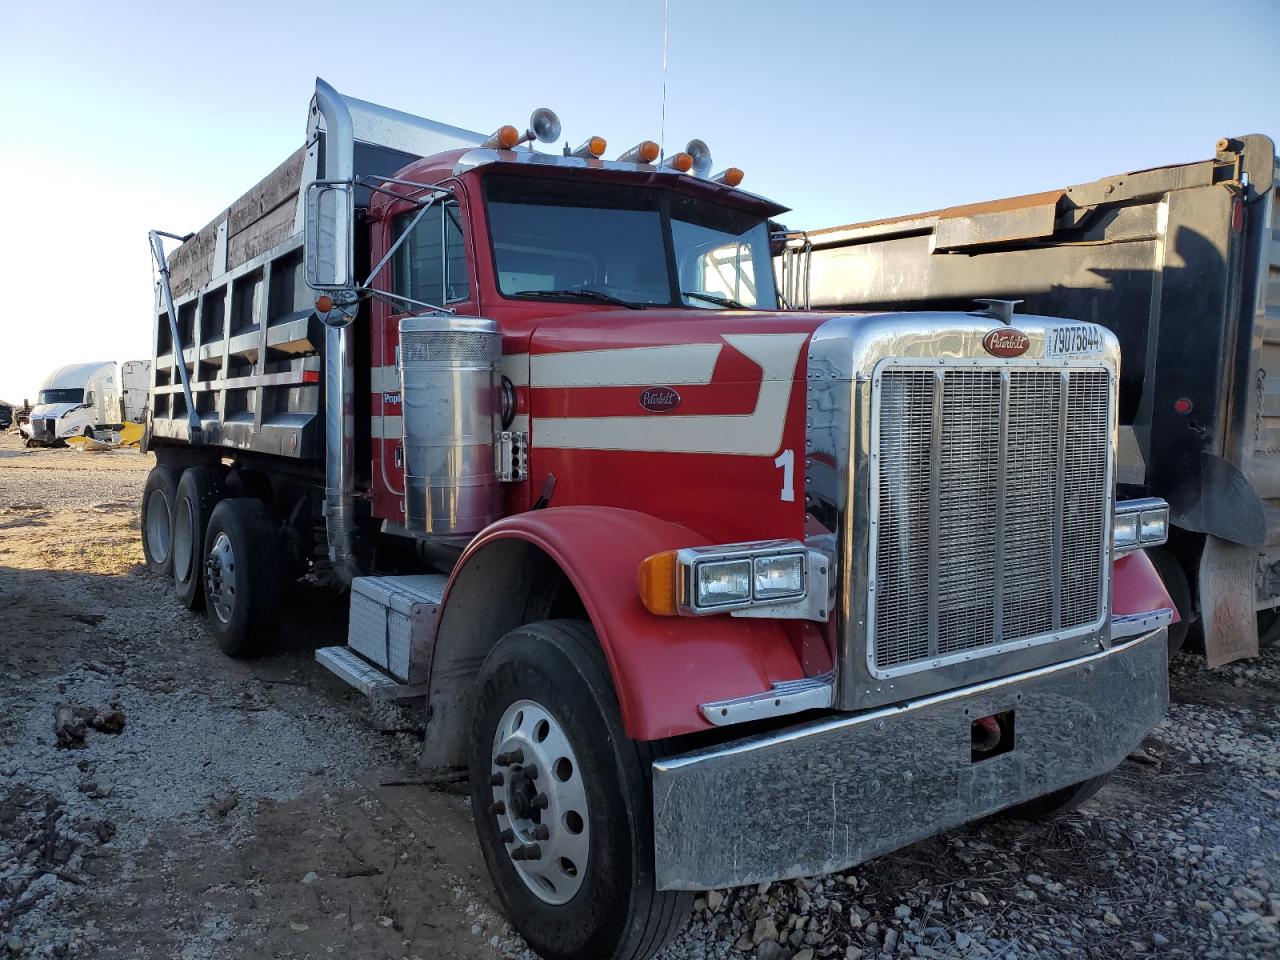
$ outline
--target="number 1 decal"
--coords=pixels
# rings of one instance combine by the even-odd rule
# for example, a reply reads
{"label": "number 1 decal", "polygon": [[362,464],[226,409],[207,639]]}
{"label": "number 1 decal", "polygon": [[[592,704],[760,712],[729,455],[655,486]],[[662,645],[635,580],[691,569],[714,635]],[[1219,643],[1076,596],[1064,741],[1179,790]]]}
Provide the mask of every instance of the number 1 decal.
{"label": "number 1 decal", "polygon": [[774,461],[775,466],[783,471],[782,487],[780,497],[782,502],[794,502],[794,449],[785,449]]}

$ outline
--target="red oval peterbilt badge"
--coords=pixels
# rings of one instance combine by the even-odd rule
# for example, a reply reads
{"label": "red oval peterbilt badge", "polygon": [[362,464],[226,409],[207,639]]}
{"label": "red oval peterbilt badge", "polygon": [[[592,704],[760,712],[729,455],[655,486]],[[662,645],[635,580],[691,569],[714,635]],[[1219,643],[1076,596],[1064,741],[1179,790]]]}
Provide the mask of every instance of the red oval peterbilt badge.
{"label": "red oval peterbilt badge", "polygon": [[640,403],[643,408],[652,413],[664,413],[673,410],[679,406],[681,399],[677,391],[669,387],[656,386],[647,388],[643,391],[640,397]]}
{"label": "red oval peterbilt badge", "polygon": [[1030,337],[1018,329],[1009,327],[996,329],[989,332],[982,341],[984,349],[991,355],[1002,358],[1011,358],[1020,356],[1026,353],[1030,345]]}

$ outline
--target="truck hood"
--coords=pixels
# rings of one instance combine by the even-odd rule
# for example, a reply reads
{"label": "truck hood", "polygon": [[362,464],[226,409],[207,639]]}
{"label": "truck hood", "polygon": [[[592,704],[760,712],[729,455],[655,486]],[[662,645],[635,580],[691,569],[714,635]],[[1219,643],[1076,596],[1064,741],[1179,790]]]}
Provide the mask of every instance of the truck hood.
{"label": "truck hood", "polygon": [[39,404],[34,406],[30,415],[32,419],[59,419],[66,414],[83,406],[83,404],[65,402],[50,404]]}
{"label": "truck hood", "polygon": [[[547,354],[607,351],[623,365],[613,383],[637,383],[648,378],[657,383],[679,382],[672,378],[699,373],[691,368],[687,358],[712,356],[710,351],[730,345],[729,355],[741,352],[731,347],[734,342],[754,342],[761,337],[785,337],[790,341],[806,342],[816,329],[836,314],[804,312],[769,312],[738,310],[651,309],[636,311],[621,309],[594,310],[562,314],[539,324],[530,337],[529,350],[532,358]],[[730,362],[730,356],[717,357],[715,381],[760,380],[761,370],[757,364]],[[643,364],[626,370],[628,358]],[[662,352],[646,352],[646,348],[667,348]],[[786,371],[788,380],[794,371]]]}

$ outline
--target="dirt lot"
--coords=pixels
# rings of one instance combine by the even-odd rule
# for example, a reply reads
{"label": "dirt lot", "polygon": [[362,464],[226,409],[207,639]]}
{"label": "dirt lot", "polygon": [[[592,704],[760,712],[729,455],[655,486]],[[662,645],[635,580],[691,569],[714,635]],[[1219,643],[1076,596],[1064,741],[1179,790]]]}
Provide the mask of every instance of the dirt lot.
{"label": "dirt lot", "polygon": [[[421,734],[414,716],[377,713],[313,663],[312,650],[343,638],[345,612],[333,596],[298,588],[277,654],[251,662],[229,661],[214,650],[200,619],[180,609],[164,582],[145,573],[137,533],[137,507],[150,458],[126,452],[25,451],[10,432],[0,442],[0,956],[153,957],[494,957],[528,955],[498,912],[474,842],[461,790],[423,782],[414,758]],[[1193,656],[1175,664],[1172,715],[1099,797],[1068,818],[1042,826],[992,819],[833,877],[702,896],[690,930],[663,958],[966,957],[1280,957],[1280,650],[1209,675]],[[58,706],[96,709],[85,721],[84,745],[58,746],[54,717]]]}

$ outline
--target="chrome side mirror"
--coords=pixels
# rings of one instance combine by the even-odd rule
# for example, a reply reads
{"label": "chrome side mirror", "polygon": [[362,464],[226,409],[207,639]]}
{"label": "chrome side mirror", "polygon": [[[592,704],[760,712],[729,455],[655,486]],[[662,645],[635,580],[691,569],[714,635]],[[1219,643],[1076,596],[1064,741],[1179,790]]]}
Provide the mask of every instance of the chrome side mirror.
{"label": "chrome side mirror", "polygon": [[350,288],[356,283],[354,272],[354,192],[351,181],[316,181],[308,185],[305,208],[304,243],[306,281],[311,288],[319,290],[334,290]]}

